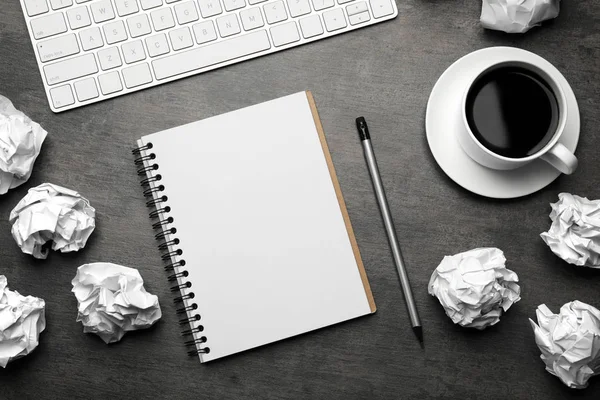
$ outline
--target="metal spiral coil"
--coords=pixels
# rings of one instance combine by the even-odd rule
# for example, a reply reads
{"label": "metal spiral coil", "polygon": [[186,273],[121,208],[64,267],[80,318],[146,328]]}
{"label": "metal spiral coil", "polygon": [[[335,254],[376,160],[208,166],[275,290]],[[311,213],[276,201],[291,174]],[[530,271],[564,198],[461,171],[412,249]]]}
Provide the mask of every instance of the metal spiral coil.
{"label": "metal spiral coil", "polygon": [[148,214],[151,219],[159,219],[151,226],[159,232],[154,236],[156,240],[161,242],[157,248],[162,252],[161,259],[169,264],[164,267],[165,271],[172,272],[168,277],[167,281],[178,284],[170,288],[172,292],[179,292],[180,296],[174,298],[174,303],[179,306],[176,311],[176,315],[185,316],[178,323],[183,327],[190,327],[182,331],[182,336],[192,335],[195,339],[185,342],[185,346],[194,346],[195,350],[189,351],[187,355],[194,356],[201,354],[207,354],[211,351],[209,347],[199,348],[207,342],[206,335],[198,338],[194,335],[204,330],[204,325],[197,325],[201,318],[200,314],[196,313],[192,314],[199,306],[195,303],[190,304],[187,301],[195,298],[194,292],[190,291],[192,283],[185,280],[189,275],[188,271],[183,269],[187,263],[180,257],[184,251],[177,247],[180,243],[179,239],[171,236],[177,234],[177,229],[172,226],[174,218],[166,215],[171,212],[171,208],[165,204],[168,200],[168,196],[160,194],[166,190],[163,184],[158,185],[153,183],[162,180],[162,176],[156,173],[160,168],[158,163],[149,163],[156,159],[156,154],[146,152],[154,147],[151,142],[132,150],[132,154],[136,157],[133,163],[140,168],[137,171],[138,175],[143,178],[140,182],[141,186],[145,188],[143,194],[148,200],[145,205],[153,210]]}

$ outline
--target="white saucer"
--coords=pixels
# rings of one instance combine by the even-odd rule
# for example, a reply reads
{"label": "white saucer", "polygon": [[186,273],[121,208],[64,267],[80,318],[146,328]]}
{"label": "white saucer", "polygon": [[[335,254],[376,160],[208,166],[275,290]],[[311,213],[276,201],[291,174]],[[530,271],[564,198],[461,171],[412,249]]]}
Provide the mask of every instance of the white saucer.
{"label": "white saucer", "polygon": [[448,68],[437,81],[432,91],[428,102],[426,114],[426,135],[432,154],[443,171],[460,186],[474,193],[491,198],[515,198],[533,193],[548,185],[561,174],[543,160],[536,160],[518,169],[506,171],[494,170],[482,166],[471,159],[462,149],[452,130],[458,125],[457,119],[461,117],[461,99],[470,78],[497,62],[511,60],[522,60],[533,64],[544,70],[560,84],[565,92],[568,116],[564,133],[560,140],[568,149],[574,152],[578,142],[580,130],[580,118],[578,105],[572,89],[562,74],[551,64],[540,56],[524,50],[510,47],[492,47],[473,52],[459,59]]}

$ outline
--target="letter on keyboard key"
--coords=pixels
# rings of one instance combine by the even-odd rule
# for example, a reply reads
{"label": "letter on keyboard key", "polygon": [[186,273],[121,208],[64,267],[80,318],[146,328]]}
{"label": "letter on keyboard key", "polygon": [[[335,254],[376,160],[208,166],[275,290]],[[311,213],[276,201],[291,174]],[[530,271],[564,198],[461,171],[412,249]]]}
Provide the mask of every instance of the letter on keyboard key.
{"label": "letter on keyboard key", "polygon": [[143,44],[140,39],[135,41],[129,42],[122,45],[122,50],[125,61],[128,64],[143,60],[146,58]]}
{"label": "letter on keyboard key", "polygon": [[125,16],[133,14],[139,11],[139,9],[136,0],[115,0],[115,4],[117,11],[118,15],[122,17]]}
{"label": "letter on keyboard key", "polygon": [[309,0],[287,0],[288,7],[290,11],[290,15],[293,17],[297,17],[303,15],[310,14],[311,10],[309,3]]}
{"label": "letter on keyboard key", "polygon": [[44,66],[44,72],[48,85],[53,85],[86,76],[98,72],[98,68],[93,54],[87,54],[76,57]]}
{"label": "letter on keyboard key", "polygon": [[62,13],[55,13],[50,15],[38,18],[31,20],[31,26],[35,39],[40,39],[66,32],[67,30],[66,22]]}
{"label": "letter on keyboard key", "polygon": [[323,13],[323,17],[326,29],[331,32],[336,30],[341,29],[347,26],[343,10],[341,8],[337,8]]}
{"label": "letter on keyboard key", "polygon": [[252,7],[254,8],[247,9],[240,12],[240,19],[241,17],[243,27],[247,31],[258,28],[264,26],[264,23],[261,12],[259,7]]}
{"label": "letter on keyboard key", "polygon": [[150,69],[147,63],[143,63],[130,67],[126,68],[122,70],[124,80],[126,88],[131,88],[143,85],[152,82],[152,77]]}
{"label": "letter on keyboard key", "polygon": [[302,34],[304,38],[309,38],[320,35],[324,33],[322,25],[319,16],[315,14],[308,17],[304,18],[299,21]]}
{"label": "letter on keyboard key", "polygon": [[162,8],[151,13],[151,17],[154,27],[155,31],[159,31],[174,27],[175,23],[170,8]]}
{"label": "letter on keyboard key", "polygon": [[148,52],[150,57],[154,57],[166,54],[170,51],[165,34],[161,34],[155,35],[145,39],[147,48],[148,48]]}
{"label": "letter on keyboard key", "polygon": [[45,13],[49,11],[48,6],[46,0],[25,0],[25,7],[27,11],[27,14],[31,17]]}
{"label": "letter on keyboard key", "polygon": [[260,30],[251,33],[183,52],[167,57],[153,61],[152,65],[157,79],[160,80],[197,70],[243,57],[269,49],[271,47],[268,36],[265,30]]}
{"label": "letter on keyboard key", "polygon": [[82,102],[95,98],[99,96],[97,87],[94,78],[89,78],[81,81],[76,82],[74,85],[78,100]]}
{"label": "letter on keyboard key", "polygon": [[50,90],[50,94],[54,107],[58,109],[64,107],[74,104],[75,102],[71,88],[69,84],[62,86]]}
{"label": "letter on keyboard key", "polygon": [[373,16],[375,19],[390,15],[394,13],[393,7],[390,0],[370,0]]}
{"label": "letter on keyboard key", "polygon": [[193,46],[193,41],[188,27],[181,27],[183,28],[176,29],[169,32],[169,35],[171,42],[173,50],[177,51],[183,49]]}
{"label": "letter on keyboard key", "polygon": [[91,25],[91,21],[88,10],[86,6],[81,6],[67,11],[67,16],[71,29],[75,30],[83,27]]}
{"label": "letter on keyboard key", "polygon": [[151,33],[151,29],[149,21],[147,15],[141,14],[134,17],[128,18],[127,22],[130,32],[132,38],[134,38],[145,35]]}
{"label": "letter on keyboard key", "polygon": [[246,6],[245,0],[223,0],[226,11],[231,11],[242,8]]}
{"label": "letter on keyboard key", "polygon": [[99,27],[92,27],[84,30],[79,33],[83,49],[86,51],[98,48],[104,45],[101,33]]}
{"label": "letter on keyboard key", "polygon": [[193,1],[188,1],[180,4],[177,4],[174,8],[176,16],[178,23],[182,25],[190,22],[197,21],[199,18],[196,8]]}
{"label": "letter on keyboard key", "polygon": [[203,18],[207,18],[222,13],[221,6],[219,0],[198,0],[199,5],[201,14]]}
{"label": "letter on keyboard key", "polygon": [[112,69],[118,67],[122,65],[122,61],[117,47],[111,47],[103,50],[100,50],[97,54],[100,64],[102,70],[107,70]]}
{"label": "letter on keyboard key", "polygon": [[291,43],[301,40],[295,22],[291,20],[291,22],[280,24],[274,27],[270,28],[271,35],[273,40],[273,44],[277,47]]}
{"label": "letter on keyboard key", "polygon": [[66,35],[43,41],[37,43],[37,47],[41,62],[47,62],[79,53],[79,47],[75,33]]}
{"label": "letter on keyboard key", "polygon": [[214,26],[213,22],[209,20],[193,25],[193,28],[196,40],[198,44],[201,44],[217,39],[217,35]]}
{"label": "letter on keyboard key", "polygon": [[104,22],[115,18],[114,9],[113,11],[112,5],[110,0],[97,0],[90,5],[90,6],[95,23],[99,23]]}
{"label": "letter on keyboard key", "polygon": [[108,44],[112,44],[117,43],[123,41],[127,39],[127,35],[125,27],[123,21],[118,21],[108,23],[103,26],[104,33]]}
{"label": "letter on keyboard key", "polygon": [[98,76],[98,80],[101,90],[104,95],[108,95],[123,90],[122,84],[118,72],[114,71],[109,73]]}
{"label": "letter on keyboard key", "polygon": [[270,25],[287,19],[287,15],[283,1],[274,1],[263,6],[267,21]]}
{"label": "letter on keyboard key", "polygon": [[236,14],[232,13],[216,19],[219,32],[221,37],[225,37],[240,33],[240,28]]}

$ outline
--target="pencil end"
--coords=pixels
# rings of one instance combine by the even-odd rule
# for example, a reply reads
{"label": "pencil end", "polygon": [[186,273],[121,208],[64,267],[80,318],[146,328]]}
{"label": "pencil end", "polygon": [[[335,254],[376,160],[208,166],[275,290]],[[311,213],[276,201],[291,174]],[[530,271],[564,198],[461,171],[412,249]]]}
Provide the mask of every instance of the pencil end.
{"label": "pencil end", "polygon": [[423,333],[423,331],[422,326],[414,326],[412,329],[418,339],[420,344],[422,348],[424,348]]}

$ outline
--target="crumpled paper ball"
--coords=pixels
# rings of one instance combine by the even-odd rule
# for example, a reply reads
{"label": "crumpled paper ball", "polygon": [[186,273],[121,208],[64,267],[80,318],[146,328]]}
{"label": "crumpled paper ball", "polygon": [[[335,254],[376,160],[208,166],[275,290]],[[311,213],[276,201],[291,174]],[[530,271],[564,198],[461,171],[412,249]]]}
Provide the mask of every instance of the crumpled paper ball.
{"label": "crumpled paper ball", "polygon": [[592,376],[600,374],[600,310],[578,300],[564,304],[561,308],[559,314],[554,314],[545,304],[539,305],[536,312],[538,324],[529,319],[535,335],[535,340],[542,353],[540,357],[546,365],[546,370],[560,379],[567,387],[581,389],[587,387],[588,381]]}
{"label": "crumpled paper ball", "polygon": [[482,330],[498,322],[503,311],[507,310],[515,303],[520,300],[520,290],[517,273],[505,268],[506,260],[502,251],[496,248],[478,248],[451,256],[445,256],[440,264],[432,274],[429,284],[429,294],[436,297],[454,323],[466,327]]}
{"label": "crumpled paper ball", "polygon": [[46,259],[49,250],[44,245],[49,241],[53,241],[52,249],[64,252],[77,251],[84,247],[95,226],[95,209],[91,207],[89,201],[76,192],[57,185],[45,183],[29,190],[27,195],[20,201],[10,213],[9,220],[12,225],[12,235],[18,245],[24,253],[30,254],[39,259]]}
{"label": "crumpled paper ball", "polygon": [[7,279],[4,275],[0,275],[0,366],[5,368],[8,362],[25,356],[32,352],[39,344],[39,335],[45,328],[45,303],[43,299],[38,298],[31,296],[26,297],[21,295],[16,291],[9,290],[7,286]]}
{"label": "crumpled paper ball", "polygon": [[560,0],[483,0],[480,21],[484,28],[503,31],[509,33],[523,33],[535,26],[539,26],[543,21],[557,17],[560,10]]}
{"label": "crumpled paper ball", "polygon": [[124,335],[128,331],[148,328],[161,318],[162,314],[157,296],[147,293],[143,285],[143,280],[138,270],[110,263],[97,262],[80,266],[75,277],[71,282],[73,286],[72,291],[78,300],[78,311],[77,322],[81,321],[84,327],[84,333],[94,333],[101,337],[107,344],[119,341]]}
{"label": "crumpled paper ball", "polygon": [[600,268],[600,200],[591,200],[567,193],[560,193],[558,202],[551,204],[552,209],[550,216],[552,223],[548,231],[540,235],[545,242],[556,255],[571,264],[596,268]]}
{"label": "crumpled paper ball", "polygon": [[33,168],[34,163],[41,150],[42,144],[48,134],[38,123],[34,122],[22,112],[16,109],[10,100],[0,94],[0,195],[24,183],[30,178]]}

